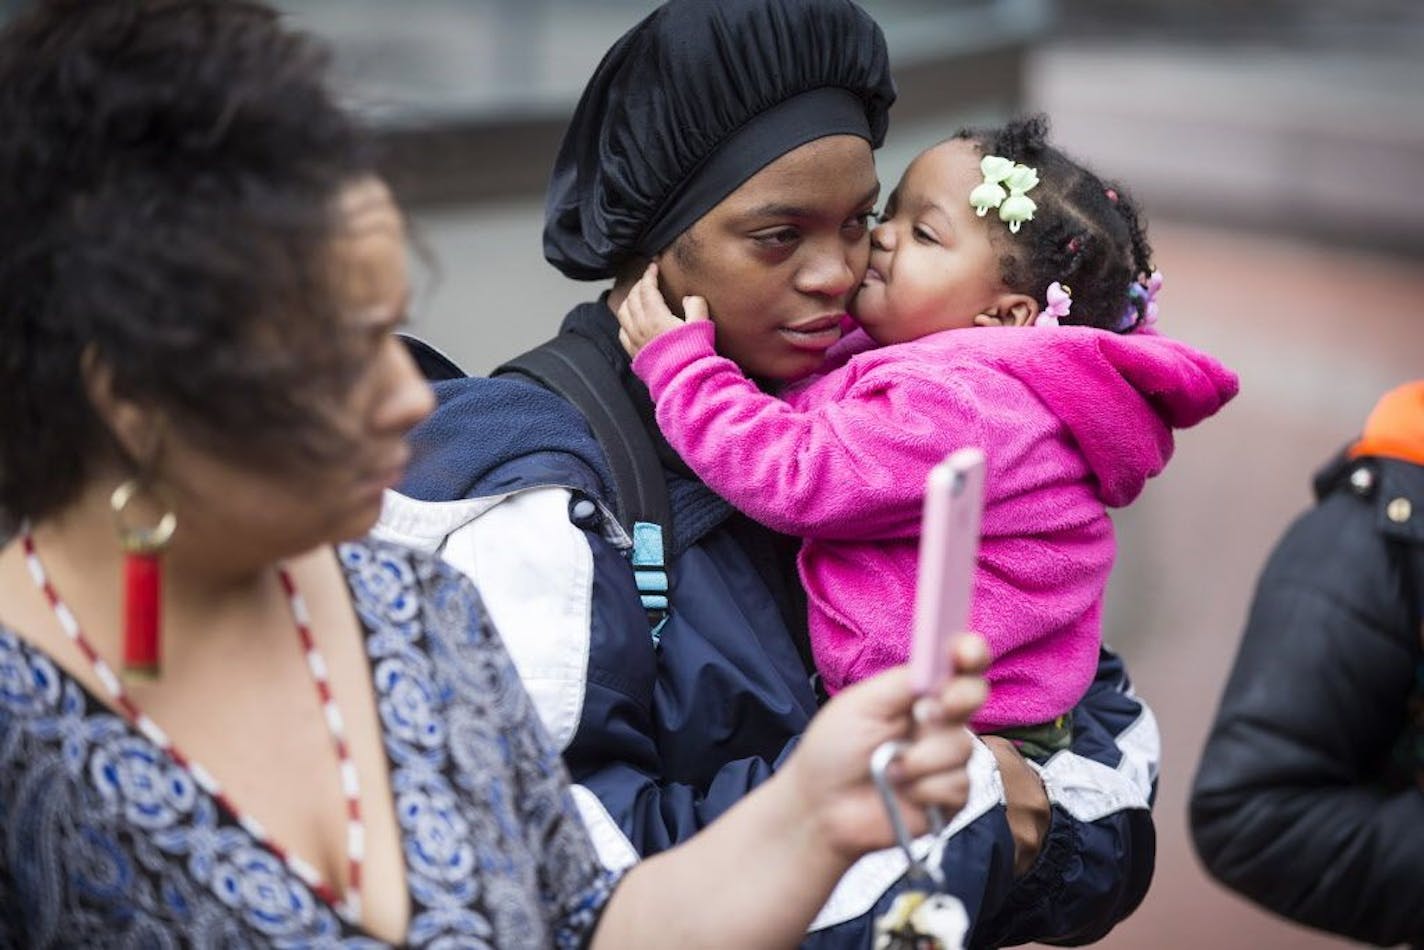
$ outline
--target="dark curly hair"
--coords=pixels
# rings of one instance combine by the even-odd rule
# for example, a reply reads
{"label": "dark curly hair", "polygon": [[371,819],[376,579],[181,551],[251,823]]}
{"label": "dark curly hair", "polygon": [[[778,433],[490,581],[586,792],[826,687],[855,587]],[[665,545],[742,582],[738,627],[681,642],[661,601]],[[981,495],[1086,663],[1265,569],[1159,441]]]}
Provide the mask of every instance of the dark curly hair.
{"label": "dark curly hair", "polygon": [[[1044,115],[1017,118],[1000,128],[960,130],[954,138],[973,142],[982,155],[997,155],[1037,169],[1040,182],[1029,195],[1038,206],[1034,218],[1015,235],[1005,226],[991,227],[991,240],[1000,252],[1001,278],[1005,286],[1044,301],[1050,284],[1057,281],[1071,289],[1073,305],[1063,323],[1126,332],[1136,328],[1146,316],[1142,300],[1129,294],[1132,283],[1153,271],[1152,253],[1136,203],[1119,183],[1105,181],[1046,141],[1050,124]],[[1136,317],[1125,323],[1122,318],[1132,307]]]}
{"label": "dark curly hair", "polygon": [[42,517],[72,500],[99,465],[123,453],[89,403],[80,370],[85,359],[96,358],[112,372],[115,394],[161,410],[182,433],[234,459],[260,464],[292,462],[337,450],[321,409],[355,372],[354,354],[336,343],[328,250],[339,223],[335,201],[343,186],[374,168],[368,138],[326,85],[328,54],[308,37],[285,29],[274,10],[250,0],[41,0],[0,30],[0,405],[0,522]]}

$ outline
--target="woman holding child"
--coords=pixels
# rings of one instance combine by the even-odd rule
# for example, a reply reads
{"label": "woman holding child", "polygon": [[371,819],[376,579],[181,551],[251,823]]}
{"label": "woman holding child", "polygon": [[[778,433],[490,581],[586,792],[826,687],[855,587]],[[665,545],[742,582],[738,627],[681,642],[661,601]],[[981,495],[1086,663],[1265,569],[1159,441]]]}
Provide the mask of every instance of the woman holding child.
{"label": "woman holding child", "polygon": [[[509,379],[456,379],[437,385],[441,407],[412,437],[417,451],[410,475],[382,513],[385,534],[438,552],[476,578],[573,776],[579,801],[606,865],[621,866],[687,839],[783,768],[819,705],[804,595],[790,565],[796,545],[735,511],[662,436],[652,399],[619,342],[617,312],[656,262],[660,297],[676,312],[689,294],[704,297],[713,329],[689,327],[755,385],[770,392],[815,373],[841,338],[845,314],[867,275],[880,188],[871,154],[884,138],[893,91],[883,36],[870,18],[849,0],[670,0],[615,42],[588,83],[557,159],[546,208],[545,257],[570,278],[611,281],[610,290],[567,314],[561,331],[589,347],[638,413],[657,454],[671,509],[670,529],[652,562],[666,568],[668,613],[652,620],[633,559],[645,554],[614,518],[616,474],[577,410],[550,391]],[[1150,813],[1159,744],[1151,711],[1132,693],[1120,660],[1097,647],[1094,629],[1073,696],[1068,747],[1032,765],[1006,738],[976,739],[970,803],[939,837],[918,842],[969,913],[968,945],[989,946],[1034,941],[1081,943],[1099,938],[1138,904],[1150,882],[1155,840]],[[813,923],[806,947],[865,947],[876,920],[909,885],[901,856],[879,852],[852,867]],[[1075,287],[1075,314],[1115,323],[1123,315],[1145,255],[1115,238],[1114,272]],[[1075,284],[1072,272],[1060,268],[1040,286],[1009,286],[1047,307],[1046,283]],[[1152,417],[1154,438],[1186,419]],[[1100,285],[1116,303],[1105,311],[1090,297]],[[855,473],[823,472],[825,489]]]}

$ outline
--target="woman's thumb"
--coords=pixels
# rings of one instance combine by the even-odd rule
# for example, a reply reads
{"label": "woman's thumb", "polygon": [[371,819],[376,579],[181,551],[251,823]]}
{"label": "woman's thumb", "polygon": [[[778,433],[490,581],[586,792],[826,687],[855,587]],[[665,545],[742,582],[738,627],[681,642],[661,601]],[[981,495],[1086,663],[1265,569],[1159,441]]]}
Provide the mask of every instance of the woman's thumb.
{"label": "woman's thumb", "polygon": [[705,299],[699,296],[686,296],[682,301],[685,318],[687,322],[708,321],[710,317]]}

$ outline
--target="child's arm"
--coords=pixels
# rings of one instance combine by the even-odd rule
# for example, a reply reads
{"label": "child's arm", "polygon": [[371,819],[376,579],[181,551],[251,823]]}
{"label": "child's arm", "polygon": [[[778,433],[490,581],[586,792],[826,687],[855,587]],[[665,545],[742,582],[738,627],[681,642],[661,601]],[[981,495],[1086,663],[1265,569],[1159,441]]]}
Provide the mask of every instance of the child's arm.
{"label": "child's arm", "polygon": [[713,489],[756,520],[787,534],[834,539],[912,537],[917,535],[926,474],[948,451],[977,442],[978,426],[965,392],[951,380],[930,382],[918,376],[887,373],[858,380],[841,399],[804,412],[758,389],[733,362],[715,354],[714,328],[701,297],[686,298],[686,324],[668,311],[651,272],[630,293],[619,312],[624,346],[636,355],[633,368],[653,392],[660,429],[688,464]]}

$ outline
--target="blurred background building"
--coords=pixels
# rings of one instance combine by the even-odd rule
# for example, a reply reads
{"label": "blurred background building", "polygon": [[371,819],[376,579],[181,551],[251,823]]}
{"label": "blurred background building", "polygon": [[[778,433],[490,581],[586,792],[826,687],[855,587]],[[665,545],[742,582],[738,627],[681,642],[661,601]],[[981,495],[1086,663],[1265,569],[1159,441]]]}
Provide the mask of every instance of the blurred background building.
{"label": "blurred background building", "polygon": [[[1158,806],[1160,850],[1156,882],[1141,910],[1102,944],[1120,948],[1313,948],[1342,944],[1269,916],[1216,886],[1201,872],[1186,835],[1186,792],[1236,644],[1254,578],[1269,548],[1293,514],[1307,504],[1309,472],[1354,433],[1378,394],[1424,370],[1424,94],[1424,3],[1408,0],[861,0],[885,28],[900,89],[888,144],[879,157],[882,181],[894,182],[913,154],[967,122],[994,120],[1024,108],[1050,112],[1058,140],[1144,199],[1165,284],[1163,324],[1167,331],[1210,350],[1242,374],[1242,395],[1221,417],[1181,437],[1175,462],[1134,507],[1118,515],[1122,555],[1112,582],[1107,638],[1128,656],[1139,690],[1155,705],[1166,749]],[[293,16],[333,40],[344,85],[386,132],[391,176],[410,207],[428,260],[416,328],[477,373],[550,335],[567,308],[602,289],[565,280],[541,259],[542,192],[559,136],[583,83],[610,42],[656,4],[649,0],[285,0]]]}
{"label": "blurred background building", "polygon": [[[1291,516],[1308,502],[1308,473],[1355,432],[1378,393],[1424,373],[1424,102],[1424,4],[1413,0],[861,0],[885,28],[901,93],[880,165],[882,181],[894,182],[913,154],[967,122],[1001,119],[1017,109],[1046,109],[1064,146],[1130,186],[1147,207],[1158,262],[1166,275],[1164,330],[1206,348],[1242,374],[1242,396],[1218,418],[1181,437],[1175,462],[1134,507],[1115,517],[1122,537],[1106,637],[1128,656],[1139,690],[1155,705],[1166,749],[1158,806],[1160,849],[1156,882],[1142,909],[1103,943],[1107,947],[1321,948],[1341,943],[1272,918],[1215,886],[1201,873],[1185,833],[1185,797],[1262,559]],[[568,281],[543,262],[540,243],[543,188],[561,131],[585,79],[612,40],[656,4],[650,0],[283,0],[293,18],[331,41],[344,91],[383,130],[389,174],[412,213],[421,252],[420,298],[414,328],[478,373],[551,335],[567,308],[601,289]],[[0,16],[20,2],[0,0]]]}

